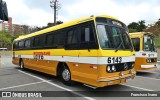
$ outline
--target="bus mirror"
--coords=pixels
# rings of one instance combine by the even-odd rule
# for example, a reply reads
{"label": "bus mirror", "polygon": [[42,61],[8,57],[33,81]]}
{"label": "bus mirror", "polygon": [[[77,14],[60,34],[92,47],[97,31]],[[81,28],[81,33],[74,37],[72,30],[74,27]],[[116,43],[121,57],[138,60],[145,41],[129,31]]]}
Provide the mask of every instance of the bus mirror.
{"label": "bus mirror", "polygon": [[8,14],[7,5],[5,1],[0,0],[0,20],[8,21]]}
{"label": "bus mirror", "polygon": [[88,42],[90,41],[90,29],[89,28],[85,28],[85,41]]}

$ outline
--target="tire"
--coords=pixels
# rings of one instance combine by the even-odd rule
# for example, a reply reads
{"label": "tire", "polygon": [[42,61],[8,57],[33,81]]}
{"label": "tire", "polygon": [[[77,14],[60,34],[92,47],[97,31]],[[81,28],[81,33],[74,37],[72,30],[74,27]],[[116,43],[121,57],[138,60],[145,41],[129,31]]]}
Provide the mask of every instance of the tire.
{"label": "tire", "polygon": [[24,64],[22,58],[19,63],[19,68],[22,70],[24,70]]}
{"label": "tire", "polygon": [[61,70],[61,78],[62,82],[66,85],[71,86],[75,85],[75,82],[71,80],[71,73],[68,67],[64,64],[63,63],[63,68]]}

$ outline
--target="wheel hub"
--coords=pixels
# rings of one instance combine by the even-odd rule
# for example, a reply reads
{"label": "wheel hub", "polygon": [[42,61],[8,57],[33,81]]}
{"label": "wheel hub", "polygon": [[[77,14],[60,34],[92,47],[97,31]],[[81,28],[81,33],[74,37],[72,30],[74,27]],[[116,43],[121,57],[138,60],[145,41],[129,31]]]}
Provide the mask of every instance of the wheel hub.
{"label": "wheel hub", "polygon": [[63,69],[62,76],[65,81],[69,81],[70,79],[70,73],[68,69],[65,69],[64,71]]}

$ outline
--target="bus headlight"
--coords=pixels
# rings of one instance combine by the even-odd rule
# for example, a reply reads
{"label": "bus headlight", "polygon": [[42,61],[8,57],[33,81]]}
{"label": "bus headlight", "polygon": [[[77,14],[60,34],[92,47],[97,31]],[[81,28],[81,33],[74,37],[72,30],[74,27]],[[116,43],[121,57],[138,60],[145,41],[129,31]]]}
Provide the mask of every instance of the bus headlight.
{"label": "bus headlight", "polygon": [[148,64],[149,60],[149,59],[146,60]]}
{"label": "bus headlight", "polygon": [[115,72],[116,70],[116,68],[113,64],[112,69],[112,71]]}
{"label": "bus headlight", "polygon": [[147,59],[147,63],[150,63],[151,61],[151,59]]}
{"label": "bus headlight", "polygon": [[111,66],[108,66],[107,69],[108,72],[111,72]]}

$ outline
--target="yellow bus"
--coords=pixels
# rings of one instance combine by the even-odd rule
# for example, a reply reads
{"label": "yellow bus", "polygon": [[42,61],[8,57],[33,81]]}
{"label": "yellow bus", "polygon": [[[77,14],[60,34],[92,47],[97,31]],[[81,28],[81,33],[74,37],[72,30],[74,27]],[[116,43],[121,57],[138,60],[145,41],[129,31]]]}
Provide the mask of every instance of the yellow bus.
{"label": "yellow bus", "polygon": [[154,46],[155,46],[155,43],[154,42],[152,33],[146,32],[136,32],[134,33],[130,33],[130,36],[132,40],[132,42],[134,46],[136,53],[135,67],[134,67],[136,71],[144,70],[148,70],[153,69],[157,67],[157,53]]}
{"label": "yellow bus", "polygon": [[136,73],[133,68],[135,60],[135,51],[133,50],[133,46],[130,38],[128,32],[126,25],[117,19],[110,16],[104,15],[99,16],[91,16],[77,19],[70,22],[59,25],[52,27],[30,34],[22,36],[14,40],[13,45],[13,63],[17,65],[22,69],[26,68],[42,72],[56,76],[61,76],[62,82],[68,85],[72,85],[76,82],[80,82],[90,86],[98,87],[102,87],[110,85],[119,84],[134,79]]}

